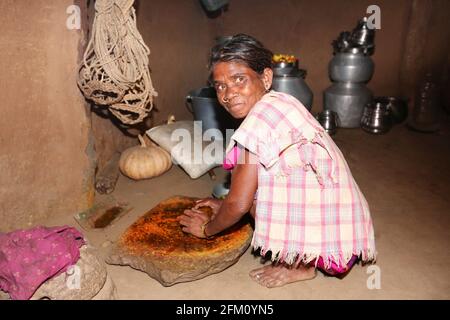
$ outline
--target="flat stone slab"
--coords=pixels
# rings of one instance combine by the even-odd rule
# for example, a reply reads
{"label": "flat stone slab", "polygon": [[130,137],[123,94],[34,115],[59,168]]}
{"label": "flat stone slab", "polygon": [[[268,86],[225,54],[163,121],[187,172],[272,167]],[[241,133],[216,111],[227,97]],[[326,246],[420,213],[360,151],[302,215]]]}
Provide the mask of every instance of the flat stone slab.
{"label": "flat stone slab", "polygon": [[[193,207],[198,199],[180,196],[176,196],[160,203],[140,218],[126,230],[116,243],[112,244],[106,263],[120,265],[127,265],[147,273],[151,277],[158,281],[164,286],[170,286],[177,283],[197,280],[222,271],[236,263],[249,246],[253,235],[253,230],[249,222],[244,219],[239,223],[211,239],[201,239],[183,232],[176,218],[186,209]],[[201,209],[211,214],[211,209],[206,207]]]}
{"label": "flat stone slab", "polygon": [[31,300],[47,299],[54,300],[90,300],[102,290],[107,278],[106,264],[99,259],[94,248],[87,246],[83,246],[80,250],[80,258],[74,267],[70,268],[64,273],[50,279],[42,284],[37,290],[31,298]]}

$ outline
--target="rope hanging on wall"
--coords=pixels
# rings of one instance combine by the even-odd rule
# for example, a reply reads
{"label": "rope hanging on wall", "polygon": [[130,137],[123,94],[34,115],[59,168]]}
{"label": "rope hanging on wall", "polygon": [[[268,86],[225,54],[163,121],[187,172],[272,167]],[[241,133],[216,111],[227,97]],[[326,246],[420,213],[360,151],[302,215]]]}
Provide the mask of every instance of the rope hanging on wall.
{"label": "rope hanging on wall", "polygon": [[79,70],[78,85],[86,98],[98,105],[106,107],[121,121],[126,124],[135,124],[143,121],[153,107],[153,99],[157,94],[153,87],[150,75],[148,57],[150,50],[143,40],[136,27],[136,14],[133,6],[134,0],[95,0],[95,16],[90,40],[84,54],[83,62]]}

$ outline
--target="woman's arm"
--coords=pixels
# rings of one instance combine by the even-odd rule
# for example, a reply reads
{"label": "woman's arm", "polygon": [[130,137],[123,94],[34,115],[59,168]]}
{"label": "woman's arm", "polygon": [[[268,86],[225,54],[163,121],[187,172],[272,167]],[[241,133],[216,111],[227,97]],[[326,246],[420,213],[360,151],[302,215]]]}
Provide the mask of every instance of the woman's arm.
{"label": "woman's arm", "polygon": [[257,185],[258,181],[257,176],[257,165],[256,156],[245,149],[244,149],[237,164],[232,173],[230,190],[227,196],[223,202],[215,218],[209,222],[205,229],[205,234],[209,236],[216,234],[235,224],[252,208],[255,194],[257,190]]}

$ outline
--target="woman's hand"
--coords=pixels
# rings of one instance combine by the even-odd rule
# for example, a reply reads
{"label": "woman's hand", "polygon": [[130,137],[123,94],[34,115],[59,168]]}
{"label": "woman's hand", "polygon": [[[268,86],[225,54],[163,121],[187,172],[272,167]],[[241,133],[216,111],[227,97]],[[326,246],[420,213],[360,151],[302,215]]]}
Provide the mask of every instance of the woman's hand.
{"label": "woman's hand", "polygon": [[205,238],[203,226],[210,221],[209,215],[194,207],[195,208],[185,210],[183,214],[178,217],[177,219],[180,223],[184,232],[189,233],[197,237],[201,238]]}
{"label": "woman's hand", "polygon": [[211,220],[213,220],[219,211],[220,208],[222,204],[223,200],[221,200],[213,198],[204,198],[206,199],[197,200],[194,209],[198,209],[201,207],[209,207],[211,208],[213,212],[211,218]]}

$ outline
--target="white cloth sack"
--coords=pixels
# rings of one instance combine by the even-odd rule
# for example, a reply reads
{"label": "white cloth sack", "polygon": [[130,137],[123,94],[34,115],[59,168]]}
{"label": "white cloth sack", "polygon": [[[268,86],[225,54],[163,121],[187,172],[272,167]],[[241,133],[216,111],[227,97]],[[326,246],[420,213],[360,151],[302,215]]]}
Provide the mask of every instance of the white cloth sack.
{"label": "white cloth sack", "polygon": [[159,126],[149,129],[146,133],[150,138],[162,148],[171,154],[173,163],[178,165],[193,179],[197,179],[215,167],[222,165],[224,157],[224,145],[223,136],[218,129],[209,129],[203,134],[200,121],[185,121],[179,121],[169,124]]}

